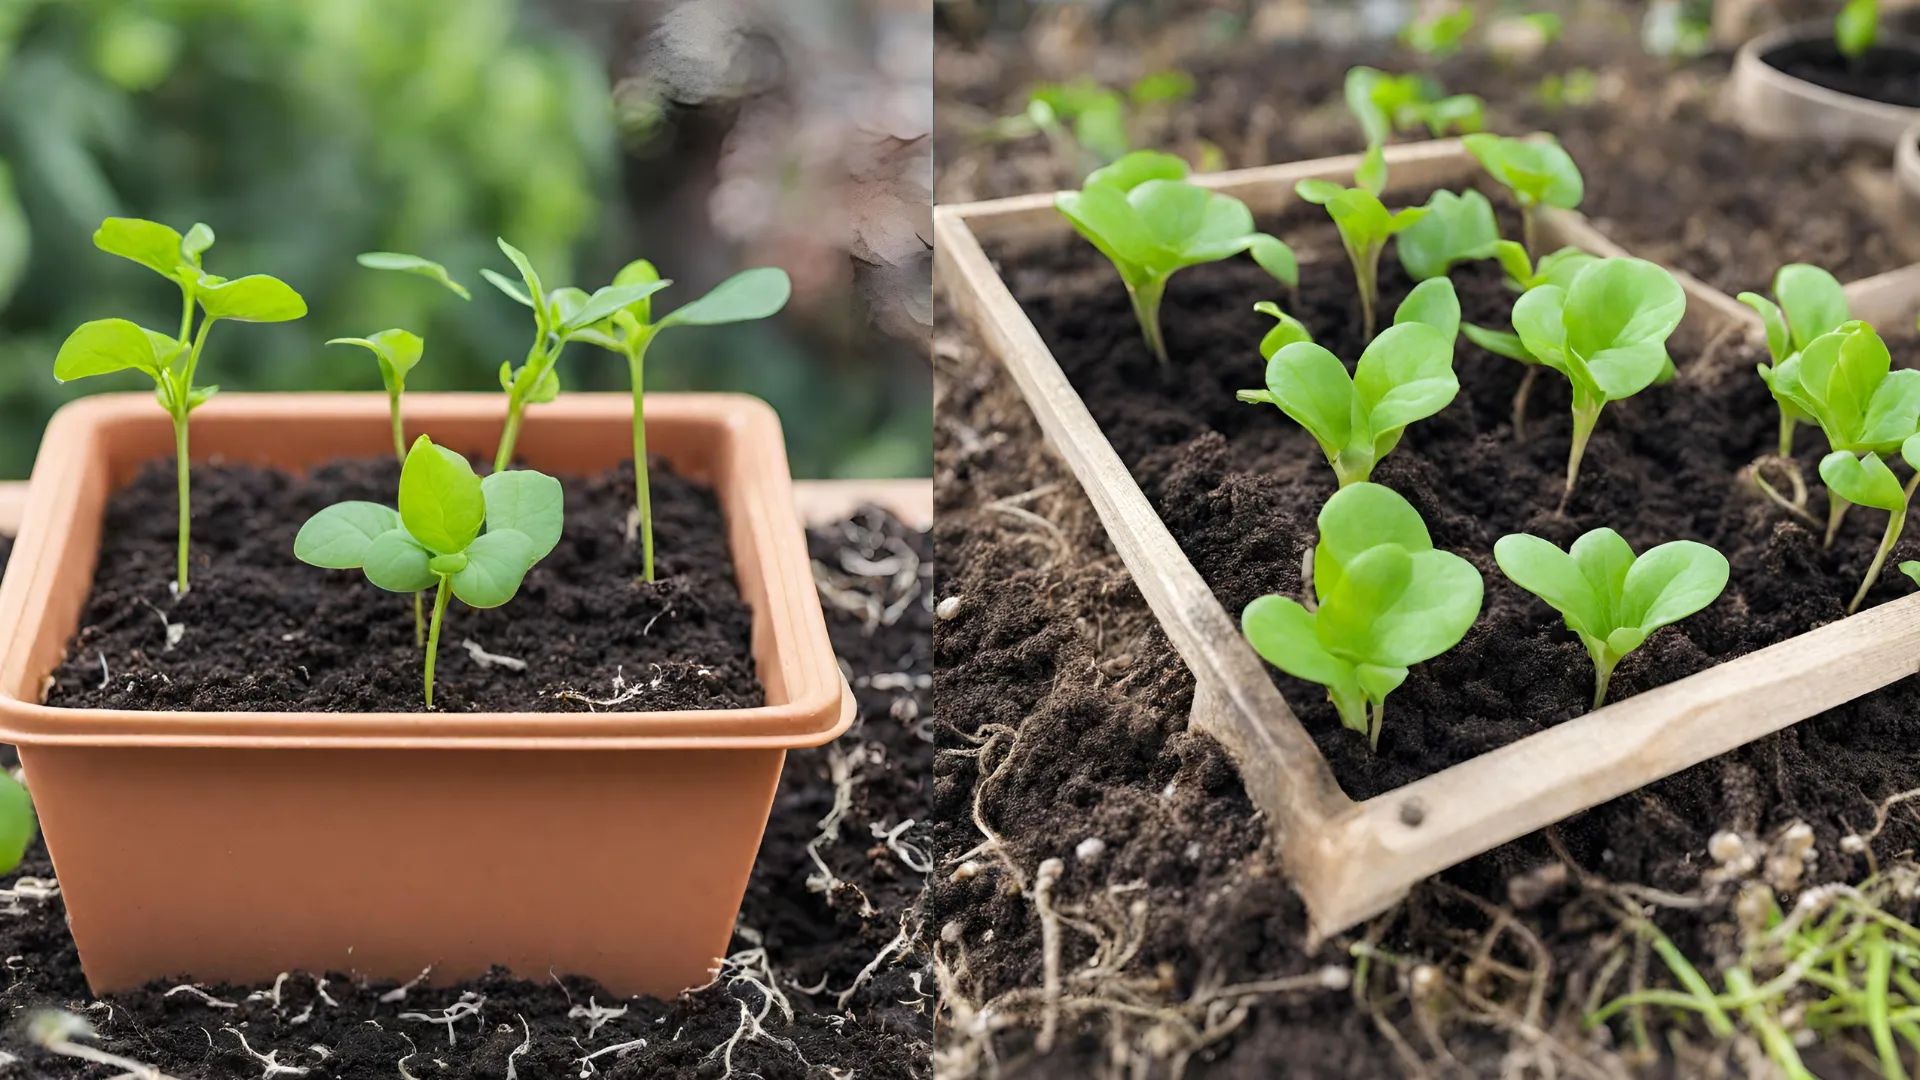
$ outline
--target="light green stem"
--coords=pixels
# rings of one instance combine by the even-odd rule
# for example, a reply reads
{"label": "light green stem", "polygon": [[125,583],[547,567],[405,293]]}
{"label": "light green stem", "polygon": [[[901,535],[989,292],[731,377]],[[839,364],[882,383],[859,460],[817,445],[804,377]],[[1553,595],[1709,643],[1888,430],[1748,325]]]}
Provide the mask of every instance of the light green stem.
{"label": "light green stem", "polygon": [[1159,363],[1164,367],[1170,363],[1159,318],[1159,312],[1164,291],[1164,279],[1147,281],[1137,286],[1129,285],[1128,290],[1136,316],[1147,344]]}
{"label": "light green stem", "polygon": [[1796,427],[1796,420],[1792,417],[1782,408],[1780,415],[1779,434],[1779,456],[1791,460],[1792,456],[1792,448]]}
{"label": "light green stem", "polygon": [[451,595],[449,575],[439,575],[425,655],[424,678],[426,708],[431,711],[433,704],[434,674],[438,643],[444,613]]}
{"label": "light green stem", "polygon": [[1529,395],[1541,368],[1536,364],[1525,364],[1526,369],[1512,402],[1512,425],[1516,442],[1524,441],[1524,423]]}
{"label": "light green stem", "polygon": [[1531,203],[1521,202],[1521,212],[1523,231],[1523,245],[1530,264],[1537,265],[1537,231],[1535,207]]}
{"label": "light green stem", "polygon": [[1612,657],[1605,652],[1595,657],[1596,681],[1596,691],[1592,708],[1596,711],[1603,707],[1610,682],[1611,676],[1618,662],[1619,657]]}
{"label": "light green stem", "polygon": [[424,648],[426,631],[425,620],[423,610],[423,593],[417,590],[413,595],[413,604],[416,632],[416,648]]}
{"label": "light green stem", "polygon": [[1384,246],[1381,242],[1368,245],[1364,251],[1353,255],[1353,264],[1356,275],[1356,282],[1361,301],[1363,318],[1363,341],[1370,343],[1374,336],[1378,287],[1378,263]]}
{"label": "light green stem", "polygon": [[507,470],[511,463],[522,421],[524,406],[523,402],[517,393],[509,392],[509,410],[494,465],[494,472],[502,472]]}
{"label": "light green stem", "polygon": [[401,408],[401,395],[399,389],[393,389],[389,391],[390,405],[390,418],[396,458],[404,464],[407,452]]}
{"label": "light green stem", "polygon": [[1829,488],[1829,517],[1822,548],[1831,549],[1836,539],[1844,517],[1851,504]]}
{"label": "light green stem", "polygon": [[1377,752],[1379,739],[1384,721],[1384,701],[1373,703],[1369,726],[1369,734],[1370,750]]}
{"label": "light green stem", "polygon": [[174,417],[176,438],[178,497],[177,597],[184,597],[189,589],[190,490],[189,438],[187,414],[184,401],[178,405],[180,411]]}
{"label": "light green stem", "polygon": [[633,458],[635,475],[636,501],[643,552],[643,575],[646,582],[655,581],[652,521],[644,407],[644,362],[646,349],[650,336],[643,331],[637,346],[629,357],[633,399]]}
{"label": "light green stem", "polygon": [[1904,505],[1901,509],[1890,513],[1888,525],[1880,545],[1863,581],[1848,608],[1849,616],[1857,611],[1880,574],[1887,558],[1903,530],[1906,511]]}
{"label": "light green stem", "polygon": [[1560,513],[1564,513],[1576,484],[1585,449],[1604,405],[1604,401],[1589,406],[1577,401],[1573,410],[1573,432],[1564,490],[1558,509]]}

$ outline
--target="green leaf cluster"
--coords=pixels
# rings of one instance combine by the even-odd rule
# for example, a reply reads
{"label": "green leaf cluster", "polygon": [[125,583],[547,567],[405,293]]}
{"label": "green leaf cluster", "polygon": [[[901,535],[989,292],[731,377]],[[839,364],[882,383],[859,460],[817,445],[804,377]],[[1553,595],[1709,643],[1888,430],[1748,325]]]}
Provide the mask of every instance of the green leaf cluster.
{"label": "green leaf cluster", "polygon": [[1877,0],[1847,0],[1834,22],[1834,42],[1841,55],[1849,60],[1857,60],[1873,47],[1878,40],[1879,24],[1879,8]]}
{"label": "green leaf cluster", "polygon": [[1768,382],[1776,398],[1784,399],[1821,427],[1832,451],[1893,453],[1920,424],[1920,370],[1892,370],[1889,349],[1871,325],[1854,319],[1807,342],[1804,348],[1775,364]]}
{"label": "green leaf cluster", "polygon": [[[1522,292],[1545,285],[1568,289],[1580,272],[1600,258],[1577,248],[1564,247],[1544,257],[1536,269],[1522,243],[1499,239],[1494,245],[1494,256],[1506,273],[1509,287]],[[1465,323],[1461,331],[1475,344],[1488,351],[1524,364],[1527,368],[1513,399],[1511,423],[1516,441],[1524,440],[1528,397],[1540,370],[1539,363],[1517,334]],[[1670,363],[1661,378],[1671,377]]]}
{"label": "green leaf cluster", "polygon": [[1043,132],[1075,162],[1090,157],[1093,165],[1077,169],[1079,175],[1124,156],[1133,146],[1129,131],[1130,109],[1147,108],[1188,99],[1196,87],[1191,76],[1177,69],[1151,73],[1132,84],[1124,94],[1089,78],[1038,85],[1032,90],[1022,113],[995,124],[995,133],[1003,137],[1020,137]]}
{"label": "green leaf cluster", "polygon": [[1541,537],[1518,533],[1502,537],[1495,545],[1495,560],[1508,579],[1556,608],[1587,649],[1596,669],[1595,709],[1603,705],[1610,677],[1620,659],[1638,648],[1656,630],[1700,611],[1723,592],[1731,573],[1727,559],[1712,547],[1687,540],[1659,544],[1636,557],[1630,545],[1612,529],[1598,528],[1579,537],[1567,552]]}
{"label": "green leaf cluster", "polygon": [[1524,292],[1513,309],[1513,326],[1526,351],[1541,364],[1564,375],[1572,386],[1573,436],[1562,506],[1574,489],[1584,449],[1605,404],[1632,396],[1658,380],[1672,365],[1664,344],[1685,314],[1685,294],[1670,272],[1645,260],[1615,257],[1595,260],[1579,270],[1568,287],[1544,283]]}
{"label": "green leaf cluster", "polygon": [[464,458],[421,434],[408,453],[400,479],[397,511],[377,503],[351,500],[326,508],[308,520],[296,536],[294,553],[303,563],[330,569],[361,569],[373,585],[392,592],[417,592],[437,587],[425,667],[425,700],[430,709],[433,701],[433,670],[442,618],[451,594],[474,608],[499,607],[512,599],[529,569],[553,550],[562,533],[564,495],[557,479],[529,470],[495,472],[482,480]]}
{"label": "green leaf cluster", "polygon": [[1903,531],[1914,483],[1920,483],[1920,432],[1901,440],[1900,454],[1915,471],[1916,479],[1903,488],[1879,453],[1868,450],[1857,455],[1849,450],[1835,450],[1822,459],[1819,468],[1820,475],[1837,507],[1855,504],[1888,511],[1889,519],[1875,556],[1848,608],[1849,614],[1857,611],[1880,574],[1887,558]]}
{"label": "green leaf cluster", "polygon": [[1140,150],[1090,174],[1080,191],[1059,193],[1054,204],[1081,235],[1112,262],[1128,291],[1148,345],[1163,364],[1168,360],[1158,312],[1167,279],[1176,271],[1189,266],[1218,261],[1245,252],[1277,280],[1291,287],[1298,283],[1298,267],[1292,250],[1280,240],[1256,230],[1252,214],[1241,200],[1187,182],[1188,167],[1180,157]]}
{"label": "green leaf cluster", "polygon": [[1378,262],[1387,240],[1412,228],[1428,214],[1428,207],[1411,207],[1389,212],[1375,192],[1364,186],[1348,188],[1328,180],[1310,179],[1296,183],[1296,192],[1304,201],[1325,207],[1338,230],[1354,271],[1362,306],[1364,336],[1372,338],[1378,297]]}
{"label": "green leaf cluster", "polygon": [[1838,331],[1852,317],[1843,287],[1827,270],[1808,264],[1796,263],[1780,267],[1773,280],[1772,291],[1779,304],[1752,292],[1740,292],[1738,299],[1756,311],[1763,321],[1772,365],[1760,364],[1757,369],[1774,397],[1781,416],[1779,456],[1791,458],[1793,433],[1798,423],[1812,421],[1785,388],[1775,390],[1774,371],[1818,337]]}
{"label": "green leaf cluster", "polygon": [[1348,70],[1343,87],[1344,100],[1360,124],[1368,146],[1383,146],[1394,131],[1403,131],[1424,125],[1434,138],[1452,132],[1477,132],[1484,125],[1484,102],[1472,94],[1447,95],[1433,79],[1419,74],[1393,74],[1363,65]]}
{"label": "green leaf cluster", "polygon": [[[1460,387],[1452,365],[1460,308],[1452,284],[1447,278],[1435,278],[1417,285],[1395,314],[1395,325],[1371,340],[1350,376],[1344,363],[1331,352],[1309,340],[1289,339],[1268,355],[1265,390],[1239,391],[1239,401],[1275,405],[1312,434],[1335,471],[1342,489],[1367,482],[1376,463],[1397,446],[1409,424],[1436,414],[1454,399]],[[1268,336],[1286,329],[1285,322]]]}
{"label": "green leaf cluster", "polygon": [[1434,548],[1423,520],[1405,499],[1386,487],[1360,482],[1340,490],[1322,507],[1310,586],[1311,606],[1280,595],[1260,597],[1242,611],[1243,634],[1261,656],[1288,674],[1324,685],[1345,726],[1366,734],[1377,749],[1387,696],[1405,681],[1410,667],[1445,652],[1461,640],[1480,612],[1483,589],[1480,573],[1463,558]]}
{"label": "green leaf cluster", "polygon": [[1399,233],[1396,248],[1402,266],[1416,282],[1446,275],[1455,263],[1495,257],[1501,239],[1491,203],[1482,193],[1470,189],[1460,194],[1444,190],[1436,190],[1425,206],[1426,214]]}
{"label": "green leaf cluster", "polygon": [[[176,593],[187,593],[190,528],[188,421],[191,413],[217,393],[218,386],[195,387],[195,375],[211,327],[218,321],[279,322],[305,317],[307,305],[298,293],[277,278],[255,274],[231,280],[208,272],[202,266],[203,256],[216,240],[211,227],[198,222],[184,235],[169,226],[139,218],[106,218],[93,235],[94,244],[102,251],[139,263],[177,285],[182,295],[183,309],[177,336],[149,330],[125,319],[112,318],[87,321],[70,334],[54,358],[54,376],[61,382],[130,370],[139,371],[154,381],[158,401],[174,421],[179,482],[179,515]],[[201,317],[195,330],[196,303]]]}
{"label": "green leaf cluster", "polygon": [[1524,248],[1531,257],[1537,250],[1537,214],[1541,207],[1576,208],[1584,197],[1584,179],[1569,153],[1549,136],[1520,139],[1476,132],[1465,137],[1462,144],[1481,164],[1490,176],[1513,194],[1522,214]]}
{"label": "green leaf cluster", "polygon": [[1423,55],[1436,58],[1450,56],[1459,51],[1461,44],[1474,25],[1474,10],[1465,5],[1421,19],[1415,19],[1402,28],[1398,36],[1402,43]]}

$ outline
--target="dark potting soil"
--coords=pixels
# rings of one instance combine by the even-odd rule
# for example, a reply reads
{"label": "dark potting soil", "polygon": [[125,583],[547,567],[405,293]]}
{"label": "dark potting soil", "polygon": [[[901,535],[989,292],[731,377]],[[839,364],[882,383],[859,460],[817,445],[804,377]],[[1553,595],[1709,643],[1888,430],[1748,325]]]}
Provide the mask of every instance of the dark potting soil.
{"label": "dark potting soil", "polygon": [[1830,35],[1817,38],[1791,42],[1762,55],[1763,62],[1789,75],[1840,93],[1881,103],[1911,108],[1920,107],[1920,52],[1890,44],[1877,44],[1857,58],[1843,57]]}
{"label": "dark potting soil", "polygon": [[[764,947],[770,973],[795,1010],[792,1021],[771,1010],[759,1039],[742,1036],[731,1050],[732,1073],[776,1080],[817,1080],[833,1070],[889,1080],[930,1080],[931,1001],[925,942],[913,936],[842,999],[903,928],[916,929],[924,879],[872,835],[911,820],[922,823],[899,838],[921,847],[929,803],[931,618],[923,595],[931,588],[932,552],[928,539],[873,510],[810,537],[816,559],[840,569],[842,550],[883,559],[907,550],[916,564],[903,578],[862,578],[853,587],[893,602],[917,589],[894,622],[868,626],[866,619],[828,605],[827,616],[836,651],[851,674],[861,710],[854,729],[830,746],[790,753],[732,943],[736,954]],[[745,982],[717,985],[668,1001],[615,998],[590,981],[575,978],[520,980],[500,971],[461,984],[413,988],[400,1000],[382,1001],[392,983],[362,983],[347,973],[328,974],[323,1001],[315,978],[295,972],[281,986],[205,986],[220,1006],[166,982],[96,1000],[89,994],[57,895],[46,899],[19,898],[0,910],[0,954],[6,957],[9,984],[0,994],[9,1022],[0,1042],[33,1076],[64,1080],[102,1075],[101,1067],[49,1053],[24,1039],[24,1020],[41,1008],[69,1008],[95,1025],[99,1048],[146,1063],[182,1080],[259,1077],[265,1054],[315,1080],[390,1080],[397,1075],[454,1080],[500,1080],[511,1066],[522,1080],[570,1080],[583,1075],[625,1080],[710,1080],[721,1075],[744,1008],[758,1014],[762,992]],[[808,888],[817,866],[806,849],[835,800],[834,759],[856,753],[851,799],[835,842],[822,843],[819,854],[845,884],[830,897]],[[4,887],[54,876],[44,846],[37,842]],[[440,1016],[464,1000],[479,1009],[449,1027],[400,1014]],[[593,1006],[623,1012],[596,1029],[587,1011]]]}
{"label": "dark potting soil", "polygon": [[[1709,609],[1659,632],[1617,668],[1608,700],[1619,700],[1840,618],[1878,544],[1886,517],[1854,510],[1833,551],[1822,551],[1819,535],[1760,498],[1740,471],[1775,443],[1777,415],[1744,344],[1721,340],[1710,354],[1684,330],[1672,342],[1679,380],[1607,407],[1591,443],[1567,516],[1555,514],[1570,440],[1567,384],[1546,371],[1535,386],[1526,441],[1515,442],[1508,418],[1521,367],[1460,340],[1454,364],[1463,388],[1442,414],[1411,427],[1401,446],[1376,469],[1373,478],[1406,496],[1428,523],[1437,546],[1468,558],[1483,574],[1486,598],[1479,620],[1458,647],[1419,667],[1389,700],[1378,754],[1340,724],[1321,687],[1272,673],[1351,796],[1364,799],[1587,712],[1592,695],[1592,664],[1555,611],[1507,581],[1490,557],[1495,539],[1528,531],[1561,545],[1602,524],[1616,529],[1638,550],[1679,538],[1713,544],[1733,565],[1729,588]],[[1233,391],[1263,384],[1257,342],[1269,321],[1250,312],[1254,301],[1281,298],[1269,279],[1247,259],[1183,270],[1170,282],[1163,317],[1174,369],[1156,372],[1115,274],[1091,248],[1076,244],[1004,257],[1003,270],[1020,301],[1168,527],[1230,614],[1264,593],[1299,594],[1301,553],[1315,541],[1315,517],[1336,483],[1312,438],[1274,408],[1237,403]],[[1920,779],[1920,688],[1905,681],[1621,801],[1637,807],[1630,828],[1605,828],[1576,850],[1650,884],[1690,882],[1689,861],[1711,831],[1768,813],[1805,816],[1829,842],[1870,803]],[[1359,355],[1357,301],[1333,228],[1298,213],[1270,225],[1302,255],[1302,294],[1292,308],[1324,344],[1349,361]],[[1455,269],[1465,320],[1505,327],[1512,300],[1489,262]],[[1383,312],[1390,313],[1411,286],[1391,253],[1382,261]],[[1796,444],[1802,472],[1816,478],[1822,438],[1803,427]],[[1872,605],[1912,591],[1905,577],[1889,571],[1868,597]],[[1920,553],[1911,537],[1897,545],[1888,567]]]}
{"label": "dark potting soil", "polygon": [[[393,503],[399,465],[387,459],[335,461],[301,476],[276,469],[229,465],[198,466],[192,475],[193,528],[190,591],[177,601],[171,597],[177,538],[175,473],[171,459],[146,465],[130,486],[109,500],[94,587],[46,702],[54,706],[150,710],[261,711],[419,711],[423,676],[410,598],[375,588],[360,571],[321,570],[293,558],[293,538],[312,513],[346,499]],[[631,465],[588,478],[564,477],[566,522],[559,545],[530,571],[516,597],[501,608],[474,611],[455,599],[444,616],[436,665],[434,706],[443,711],[673,710],[754,707],[765,703],[750,651],[751,611],[740,597],[720,508],[714,492],[655,461],[651,465],[657,581],[640,582],[641,550],[624,538],[633,485]],[[464,644],[469,640],[486,653],[526,661],[525,671],[479,661]],[[616,705],[602,705],[637,683],[648,689]],[[169,646],[168,628],[185,628]]]}

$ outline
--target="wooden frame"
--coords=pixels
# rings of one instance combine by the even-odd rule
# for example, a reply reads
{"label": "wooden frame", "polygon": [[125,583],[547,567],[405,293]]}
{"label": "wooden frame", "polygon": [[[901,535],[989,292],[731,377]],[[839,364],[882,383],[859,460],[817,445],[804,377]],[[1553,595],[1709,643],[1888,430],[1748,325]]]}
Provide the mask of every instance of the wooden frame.
{"label": "wooden frame", "polygon": [[[1368,800],[1355,802],[1341,790],[1317,747],[1270,679],[1269,672],[1164,525],[992,265],[980,240],[1031,240],[1069,234],[1047,194],[936,208],[936,271],[953,303],[1010,371],[1048,438],[1076,475],[1144,596],[1196,679],[1191,725],[1221,740],[1238,762],[1250,795],[1280,839],[1283,865],[1308,907],[1315,939],[1344,930],[1390,907],[1411,885],[1444,868],[1920,671],[1920,595],[1889,603],[1564,723]],[[1350,156],[1199,177],[1197,182],[1240,198],[1262,216],[1295,204],[1294,184],[1305,178],[1348,179],[1360,159]],[[1463,181],[1479,168],[1454,140],[1388,148],[1393,189],[1422,191]],[[1688,297],[1691,332],[1758,332],[1758,321],[1749,308],[1677,271]],[[1554,212],[1541,218],[1547,239],[1610,255],[1625,253],[1576,214]]]}

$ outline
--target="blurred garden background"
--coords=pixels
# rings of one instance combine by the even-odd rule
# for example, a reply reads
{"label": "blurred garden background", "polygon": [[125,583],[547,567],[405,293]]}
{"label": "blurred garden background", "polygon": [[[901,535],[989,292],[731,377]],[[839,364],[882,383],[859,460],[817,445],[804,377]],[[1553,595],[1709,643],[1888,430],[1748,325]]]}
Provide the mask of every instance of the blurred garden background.
{"label": "blurred garden background", "polygon": [[[496,389],[499,364],[522,359],[530,329],[525,311],[480,279],[481,266],[512,273],[494,240],[501,235],[528,252],[549,285],[603,286],[626,260],[646,256],[677,283],[656,304],[678,306],[744,266],[780,265],[794,278],[794,299],[776,320],[665,334],[649,356],[648,390],[736,389],[767,397],[782,413],[796,476],[923,476],[930,470],[931,0],[0,0],[0,479],[26,476],[49,413],[68,397],[109,388],[101,380],[61,387],[50,374],[57,345],[80,321],[118,315],[163,328],[177,318],[177,292],[147,270],[93,249],[91,232],[107,215],[147,216],[180,228],[205,220],[219,235],[207,263],[214,274],[273,273],[304,293],[308,319],[214,335],[199,381],[232,390],[379,389],[378,372],[363,352],[321,343],[399,325],[426,335],[427,351],[409,389]],[[368,250],[402,250],[443,262],[474,294],[466,303],[425,279],[363,270],[353,256]],[[566,389],[624,389],[627,376],[614,355],[576,345],[560,363]]]}

